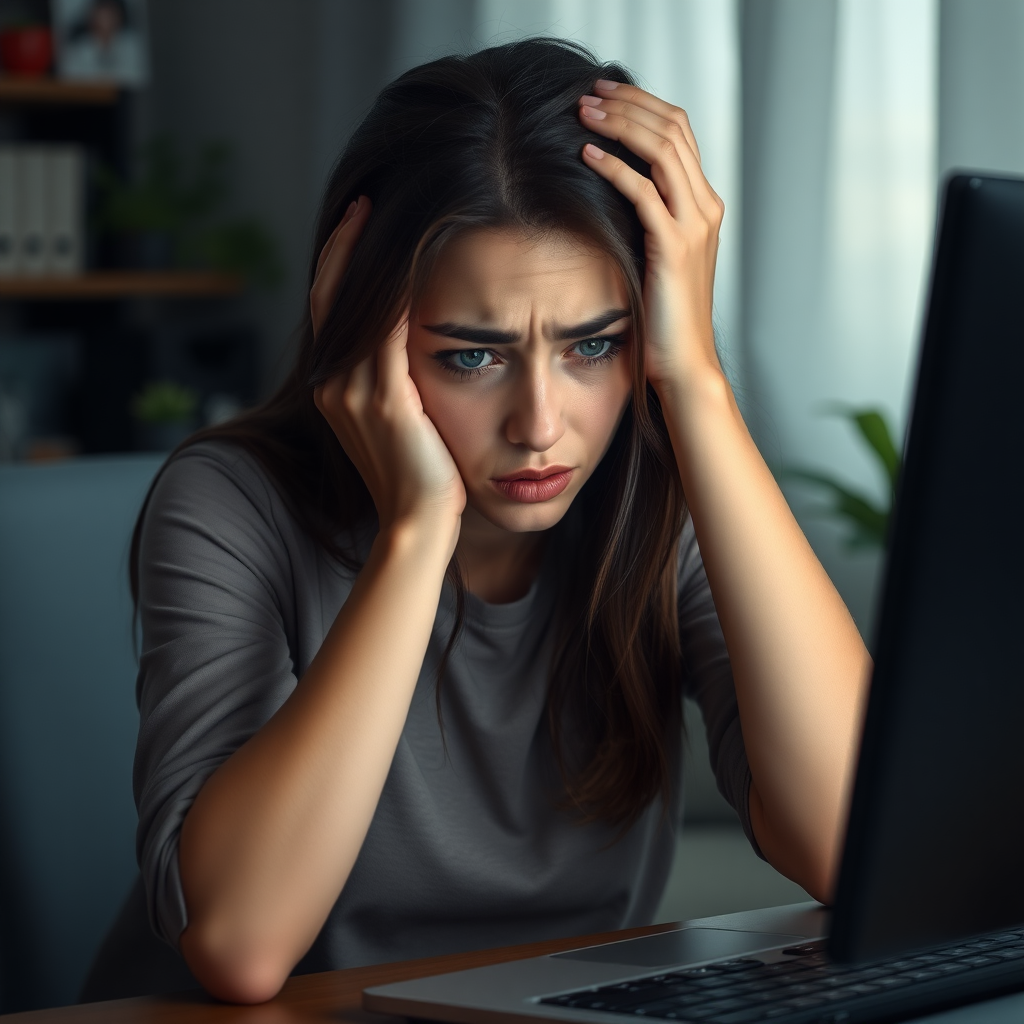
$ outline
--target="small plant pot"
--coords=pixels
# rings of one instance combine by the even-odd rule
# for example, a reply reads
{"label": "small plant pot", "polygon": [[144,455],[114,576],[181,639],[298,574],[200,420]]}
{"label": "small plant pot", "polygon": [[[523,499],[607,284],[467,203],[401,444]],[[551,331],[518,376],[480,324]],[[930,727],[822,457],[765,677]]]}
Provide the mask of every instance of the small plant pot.
{"label": "small plant pot", "polygon": [[0,65],[6,74],[28,77],[38,77],[44,75],[51,67],[53,56],[52,32],[48,27],[37,25],[6,29],[0,32]]}
{"label": "small plant pot", "polygon": [[195,431],[195,423],[191,419],[181,421],[145,422],[135,421],[135,446],[138,451],[170,452]]}

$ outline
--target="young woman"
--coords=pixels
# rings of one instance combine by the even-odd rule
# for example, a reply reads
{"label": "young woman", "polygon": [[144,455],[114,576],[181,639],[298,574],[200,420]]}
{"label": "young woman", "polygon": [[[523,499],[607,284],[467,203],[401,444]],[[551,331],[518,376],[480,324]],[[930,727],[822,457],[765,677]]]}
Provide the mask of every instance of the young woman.
{"label": "young woman", "polygon": [[276,396],[257,410],[179,450],[156,482],[138,531],[134,562],[144,637],[139,680],[141,727],[136,769],[140,863],[151,924],[214,996],[249,1003],[270,998],[291,974],[648,922],[664,887],[680,817],[681,695],[701,703],[717,778],[758,851],[823,901],[832,888],[870,658],[845,607],[812,552],[745,428],[714,351],[712,291],[722,203],[707,182],[685,112],[637,88],[624,71],[569,43],[534,39],[417,67],[386,88],[348,146],[327,186],[296,369]]}

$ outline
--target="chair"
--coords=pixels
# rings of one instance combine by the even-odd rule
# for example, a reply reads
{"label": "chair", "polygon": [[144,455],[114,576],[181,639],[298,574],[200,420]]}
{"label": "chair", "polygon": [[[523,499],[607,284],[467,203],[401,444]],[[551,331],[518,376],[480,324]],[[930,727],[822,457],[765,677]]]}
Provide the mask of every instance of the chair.
{"label": "chair", "polygon": [[127,567],[131,528],[162,455],[88,457],[49,465],[0,465],[0,1012],[74,1003],[94,953],[137,873],[133,843],[137,818],[130,786],[137,727],[134,688],[135,673]]}

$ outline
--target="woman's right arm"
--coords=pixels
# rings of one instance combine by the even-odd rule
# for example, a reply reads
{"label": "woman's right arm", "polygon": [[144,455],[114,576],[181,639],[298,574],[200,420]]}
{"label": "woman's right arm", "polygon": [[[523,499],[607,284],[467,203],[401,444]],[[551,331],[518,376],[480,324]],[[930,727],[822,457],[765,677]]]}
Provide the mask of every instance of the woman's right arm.
{"label": "woman's right arm", "polygon": [[[445,571],[456,545],[466,494],[453,461],[423,410],[408,372],[404,322],[376,355],[343,378],[333,379],[315,399],[366,482],[377,506],[380,528],[368,559],[310,667],[277,713],[208,778],[185,817],[180,836],[179,868],[189,918],[179,946],[195,977],[216,997],[235,1002],[258,1002],[272,997],[313,942],[345,884],[370,825],[402,731],[431,632]],[[315,331],[319,328],[370,210],[367,199],[348,213],[325,248],[311,298]]]}

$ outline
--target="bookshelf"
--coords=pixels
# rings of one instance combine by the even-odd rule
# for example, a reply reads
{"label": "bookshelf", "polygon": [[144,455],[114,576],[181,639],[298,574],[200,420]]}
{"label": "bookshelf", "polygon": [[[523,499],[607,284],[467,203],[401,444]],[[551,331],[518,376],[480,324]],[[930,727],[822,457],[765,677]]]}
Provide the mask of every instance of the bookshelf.
{"label": "bookshelf", "polygon": [[9,105],[80,106],[112,106],[118,101],[118,89],[115,85],[103,83],[85,83],[64,81],[48,77],[27,77],[5,76],[0,73],[0,104]]}
{"label": "bookshelf", "polygon": [[[0,276],[0,300],[55,301],[117,300],[141,297],[178,298],[227,297],[241,293],[243,282],[234,275],[213,272],[164,270],[160,271],[98,270],[72,275],[47,274]],[[121,96],[116,84],[68,81],[47,76],[29,77],[0,75],[0,106],[36,108],[57,112],[65,108],[69,113],[82,108],[116,108]],[[109,144],[106,156],[111,156]]]}
{"label": "bookshelf", "polygon": [[203,271],[157,271],[97,270],[75,275],[43,275],[0,277],[0,300],[47,301],[68,301],[111,300],[148,297],[177,298],[227,297],[239,294],[243,288],[243,281],[235,275]]}
{"label": "bookshelf", "polygon": [[[119,267],[110,245],[85,237],[82,271],[69,266],[33,267],[31,273],[16,264],[0,275],[0,346],[6,346],[0,366],[8,380],[0,379],[0,405],[16,403],[4,421],[27,424],[13,441],[0,435],[0,457],[30,457],[37,451],[119,452],[133,449],[137,428],[130,414],[130,400],[151,380],[170,380],[199,394],[201,416],[208,398],[233,398],[244,405],[256,399],[255,332],[238,318],[245,282],[235,274],[200,269]],[[133,94],[113,84],[0,76],[0,115],[7,147],[23,145],[51,153],[78,146],[86,168],[101,163],[126,178],[133,160]],[[86,178],[85,208],[95,198]]]}

